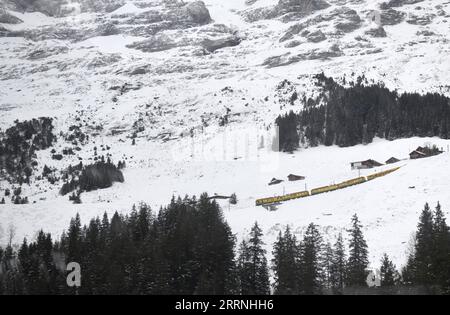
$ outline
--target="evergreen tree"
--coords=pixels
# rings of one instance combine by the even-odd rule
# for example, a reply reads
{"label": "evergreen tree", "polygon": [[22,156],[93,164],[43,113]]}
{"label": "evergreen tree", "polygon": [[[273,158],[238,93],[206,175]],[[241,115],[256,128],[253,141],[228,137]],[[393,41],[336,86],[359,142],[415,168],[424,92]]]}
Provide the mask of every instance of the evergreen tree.
{"label": "evergreen tree", "polygon": [[344,289],[347,275],[346,255],[345,251],[345,247],[343,239],[342,234],[340,233],[334,246],[333,255],[330,273],[331,286],[334,293],[338,294],[342,294]]}
{"label": "evergreen tree", "polygon": [[375,137],[390,139],[415,136],[434,136],[446,139],[450,138],[450,120],[449,99],[446,95],[429,93],[424,95],[413,93],[404,93],[400,95],[395,91],[390,91],[382,84],[376,84],[368,85],[363,77],[357,80],[356,85],[346,87],[327,77],[322,73],[316,76],[316,83],[324,93],[315,99],[304,100],[304,109],[297,113],[292,112],[286,115],[278,117],[275,122],[279,126],[280,136],[280,150],[291,151],[298,148],[299,140],[306,145],[315,146],[322,144],[329,145],[349,146],[372,142]]}
{"label": "evergreen tree", "polygon": [[197,238],[197,243],[195,251],[197,253],[200,266],[200,282],[197,286],[196,293],[203,294],[228,294],[233,293],[233,286],[235,286],[235,275],[236,269],[234,257],[234,251],[235,241],[231,229],[225,221],[219,206],[215,201],[210,201],[207,194],[203,194],[197,203],[199,220],[198,218],[199,230],[196,234]]}
{"label": "evergreen tree", "polygon": [[295,237],[292,234],[288,225],[283,235],[280,231],[277,242],[273,245],[273,250],[272,269],[274,273],[275,282],[274,285],[274,293],[281,295],[295,295],[299,294],[298,271],[299,271],[298,260],[298,245]]}
{"label": "evergreen tree", "polygon": [[415,267],[415,256],[414,249],[413,251],[409,253],[406,265],[402,268],[401,274],[401,278],[402,284],[407,285],[411,285],[416,282],[415,281],[416,272]]}
{"label": "evergreen tree", "polygon": [[435,283],[432,267],[433,266],[434,244],[434,239],[433,232],[434,226],[433,219],[433,215],[428,204],[426,204],[419,219],[418,229],[416,234],[415,257],[414,261],[415,269],[415,275],[414,279],[417,284],[425,285],[427,286]]}
{"label": "evergreen tree", "polygon": [[290,113],[284,116],[280,116],[276,119],[276,123],[278,127],[279,145],[279,150],[286,152],[291,152],[299,147],[299,135],[297,129],[297,116],[291,111]]}
{"label": "evergreen tree", "polygon": [[368,248],[361,229],[362,227],[358,218],[356,214],[352,217],[352,226],[350,230],[350,241],[349,246],[350,250],[349,257],[347,265],[347,279],[346,284],[349,286],[366,286],[366,282],[368,274],[367,269],[369,264],[368,257]]}
{"label": "evergreen tree", "polygon": [[384,254],[381,263],[380,273],[381,279],[381,286],[384,287],[392,287],[397,284],[396,283],[398,278],[398,273],[395,266],[389,258],[387,254]]}
{"label": "evergreen tree", "polygon": [[82,258],[81,245],[81,232],[82,234],[81,226],[81,222],[79,214],[77,213],[76,217],[71,220],[68,232],[67,239],[67,258],[69,262],[80,262]]}
{"label": "evergreen tree", "polygon": [[324,289],[328,289],[329,290],[333,288],[333,282],[332,278],[333,274],[333,262],[334,252],[332,247],[330,243],[326,243],[324,246],[323,254],[324,272],[324,277],[323,281],[324,285]]}
{"label": "evergreen tree", "polygon": [[305,235],[300,245],[299,257],[300,261],[300,273],[299,277],[300,283],[300,290],[301,294],[310,295],[322,293],[324,275],[323,260],[323,256],[322,252],[323,248],[322,238],[316,226],[312,222],[306,230]]}
{"label": "evergreen tree", "polygon": [[432,270],[436,284],[440,286],[443,293],[450,294],[450,230],[440,205],[439,202],[436,207],[434,215],[433,234],[433,241],[434,245],[433,252],[433,265]]}
{"label": "evergreen tree", "polygon": [[3,249],[0,245],[0,295],[4,295],[5,292],[4,291],[3,286],[4,288],[3,265]]}
{"label": "evergreen tree", "polygon": [[243,241],[240,248],[239,263],[239,278],[241,289],[241,294],[246,295],[268,295],[270,291],[269,275],[266,256],[266,251],[262,248],[265,244],[262,240],[262,231],[256,222],[250,233],[250,238],[248,242]]}

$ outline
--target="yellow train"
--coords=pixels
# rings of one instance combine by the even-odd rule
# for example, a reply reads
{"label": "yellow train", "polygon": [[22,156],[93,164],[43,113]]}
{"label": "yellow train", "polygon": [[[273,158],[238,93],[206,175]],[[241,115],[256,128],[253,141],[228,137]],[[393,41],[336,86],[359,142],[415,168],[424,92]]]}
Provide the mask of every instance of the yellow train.
{"label": "yellow train", "polygon": [[295,199],[298,199],[310,196],[310,195],[309,191],[304,191],[302,192],[298,192],[286,195],[274,197],[265,198],[256,200],[256,206],[266,205],[269,204],[273,204],[279,202],[287,201]]}
{"label": "yellow train", "polygon": [[402,167],[398,167],[392,169],[370,175],[366,177],[360,177],[352,179],[342,182],[338,184],[321,187],[313,189],[309,192],[310,191],[304,191],[285,195],[276,197],[272,197],[259,199],[256,200],[256,206],[268,205],[269,204],[303,198],[324,193],[330,192],[341,189],[361,184],[368,181],[381,177],[385,176],[394,172]]}
{"label": "yellow train", "polygon": [[331,186],[326,186],[318,188],[311,190],[311,195],[315,195],[329,192],[334,191],[338,189],[339,189],[338,185],[329,185]]}
{"label": "yellow train", "polygon": [[385,176],[398,170],[401,167],[397,167],[397,168],[392,169],[377,173],[370,175],[367,176],[367,180],[369,181],[377,178]]}
{"label": "yellow train", "polygon": [[368,180],[364,177],[359,177],[354,179],[348,180],[338,184],[339,189],[341,189],[361,184],[367,181]]}

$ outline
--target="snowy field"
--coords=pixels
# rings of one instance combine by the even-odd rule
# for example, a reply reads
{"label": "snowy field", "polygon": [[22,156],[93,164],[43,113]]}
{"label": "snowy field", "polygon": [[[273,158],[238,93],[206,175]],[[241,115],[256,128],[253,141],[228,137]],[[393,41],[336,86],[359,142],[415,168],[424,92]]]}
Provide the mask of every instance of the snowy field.
{"label": "snowy field", "polygon": [[[10,204],[0,207],[0,220],[3,231],[2,243],[6,242],[5,231],[12,223],[16,228],[16,243],[25,236],[31,239],[40,228],[50,232],[57,238],[67,226],[71,217],[80,212],[83,223],[88,223],[89,219],[106,211],[111,214],[117,211],[127,214],[133,204],[141,201],[149,203],[155,211],[167,203],[173,195],[197,195],[203,192],[222,195],[238,194],[238,205],[229,205],[227,201],[220,201],[226,218],[240,241],[246,234],[256,220],[263,228],[268,250],[281,230],[290,225],[297,236],[301,237],[304,228],[312,222],[320,226],[326,241],[334,242],[335,235],[349,227],[351,215],[357,213],[364,225],[364,231],[369,245],[371,262],[376,267],[383,252],[388,253],[398,265],[404,264],[407,247],[424,204],[428,201],[433,206],[439,200],[448,216],[450,207],[450,196],[449,192],[450,174],[447,170],[450,160],[449,152],[438,156],[420,160],[408,160],[408,154],[417,147],[426,143],[435,144],[447,151],[450,141],[424,138],[414,138],[394,141],[377,140],[373,143],[349,148],[321,147],[300,150],[293,154],[271,153],[271,157],[277,164],[268,170],[259,161],[170,161],[175,158],[170,151],[159,151],[160,157],[153,155],[147,167],[142,164],[131,166],[124,170],[125,184],[116,183],[112,188],[82,194],[82,205],[74,205],[65,197],[58,196],[57,191],[44,192],[30,199],[39,201],[34,204],[15,206]],[[281,204],[276,211],[270,212],[263,208],[255,206],[255,199],[305,190],[330,184],[359,176],[358,171],[351,170],[350,162],[372,158],[382,163],[393,156],[403,160],[399,163],[370,170],[361,171],[362,176],[396,166],[403,166],[399,171],[360,185],[337,191]],[[288,182],[286,176],[291,173],[306,176],[306,181]],[[143,158],[148,150],[155,149],[141,144],[136,154]],[[273,177],[284,179],[283,183],[273,186],[266,185]],[[39,200],[45,195],[47,200]],[[168,160],[164,161],[164,154]]]}

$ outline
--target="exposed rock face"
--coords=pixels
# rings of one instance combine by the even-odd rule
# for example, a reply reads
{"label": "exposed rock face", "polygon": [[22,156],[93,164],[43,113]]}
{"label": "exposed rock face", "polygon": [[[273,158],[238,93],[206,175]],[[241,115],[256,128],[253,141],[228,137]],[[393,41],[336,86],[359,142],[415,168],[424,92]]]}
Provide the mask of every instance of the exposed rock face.
{"label": "exposed rock face", "polygon": [[309,33],[311,32],[307,31],[305,31],[305,32],[301,34],[306,37],[310,42],[317,43],[326,40],[326,37],[324,33],[320,30]]}
{"label": "exposed rock face", "polygon": [[383,3],[380,5],[381,9],[387,9],[395,7],[400,7],[404,5],[413,4],[418,3],[424,1],[422,0],[390,0],[390,1]]}
{"label": "exposed rock face", "polygon": [[[84,13],[88,12],[103,13],[110,13],[123,6],[127,2],[124,0],[73,0],[69,1],[65,0],[8,0],[8,7],[21,12],[40,12],[49,16],[60,17],[71,15],[75,13]],[[138,24],[145,24],[168,21],[172,23],[178,23],[180,28],[187,24],[192,25],[203,25],[211,22],[210,14],[203,1],[197,1],[186,3],[177,0],[173,1],[162,2],[160,7],[165,8],[147,12],[129,21]],[[142,6],[150,5],[143,1]],[[172,24],[171,28],[176,28]]]}
{"label": "exposed rock face", "polygon": [[302,42],[298,40],[293,40],[291,41],[287,43],[286,43],[285,47],[287,48],[291,48],[296,47],[302,44]]}
{"label": "exposed rock face", "polygon": [[7,29],[1,26],[0,27],[0,37],[8,37],[11,32]]}
{"label": "exposed rock face", "polygon": [[[301,23],[295,24],[289,28],[279,41],[282,42],[292,39],[298,34],[305,34],[305,32],[313,34],[317,30],[307,30],[307,28],[312,28],[316,29],[332,25],[334,26],[338,33],[348,33],[360,28],[362,24],[362,20],[356,11],[347,7],[341,7],[330,12],[325,14],[321,14],[314,17]],[[319,40],[320,36],[316,39]]]}
{"label": "exposed rock face", "polygon": [[270,57],[264,61],[263,65],[269,68],[284,66],[302,61],[309,60],[325,60],[342,56],[343,54],[340,48],[336,45],[332,45],[328,50],[316,49],[303,53],[295,55],[291,55],[290,53],[279,56]]}
{"label": "exposed rock face", "polygon": [[[241,43],[241,38],[231,34],[233,32],[222,25],[215,25],[210,28],[202,31],[197,38],[193,38],[186,36],[171,36],[164,34],[157,34],[146,40],[137,42],[127,45],[127,47],[143,51],[144,52],[158,52],[186,46],[199,46],[203,48],[203,53],[206,52],[211,53],[223,48],[236,46]],[[211,34],[217,37],[222,36],[219,38],[210,39]]]}
{"label": "exposed rock face", "polygon": [[298,12],[312,12],[324,9],[330,6],[326,1],[322,0],[279,0],[277,8],[281,13]]}
{"label": "exposed rock face", "polygon": [[296,24],[290,27],[286,33],[280,38],[280,42],[283,42],[292,39],[298,34],[305,30],[308,26],[308,24],[306,23],[298,23],[300,24]]}
{"label": "exposed rock face", "polygon": [[278,4],[270,8],[260,8],[243,12],[243,16],[249,21],[252,22],[264,19],[270,19],[282,17],[282,22],[289,22],[297,20],[301,18],[309,15],[314,12],[328,8],[330,5],[326,1],[322,0],[279,0]]}
{"label": "exposed rock face", "polygon": [[203,1],[197,1],[187,4],[184,8],[184,9],[190,18],[193,22],[201,25],[210,23],[211,22],[211,18],[210,14]]}
{"label": "exposed rock face", "polygon": [[66,24],[62,24],[57,27],[49,26],[43,27],[38,29],[26,30],[24,34],[25,37],[33,41],[39,42],[39,41],[55,39],[64,40],[75,42],[84,40],[88,38],[96,36],[101,34],[95,32],[96,29],[88,28],[90,29],[81,29],[74,26],[70,26]]}
{"label": "exposed rock face", "polygon": [[8,7],[14,10],[22,12],[40,12],[47,15],[52,16],[56,16],[60,10],[62,1],[58,0],[53,1],[47,0],[7,0],[6,3]]}
{"label": "exposed rock face", "polygon": [[333,19],[337,19],[338,21],[335,25],[336,29],[345,33],[351,32],[357,29],[361,26],[361,19],[355,10],[350,9],[346,7],[337,10],[332,13],[333,17]]}
{"label": "exposed rock face", "polygon": [[155,35],[144,41],[136,42],[126,46],[126,47],[143,51],[144,52],[156,52],[163,51],[179,47],[183,45],[187,45],[189,43],[181,42],[177,42],[172,39],[166,35]]}
{"label": "exposed rock face", "polygon": [[265,66],[268,68],[272,68],[289,65],[290,64],[295,63],[299,61],[299,59],[289,53],[283,55],[270,57],[265,60],[263,64]]}
{"label": "exposed rock face", "polygon": [[328,8],[329,4],[323,0],[280,0],[277,6],[274,8],[274,13],[278,16],[286,15],[282,18],[284,22],[289,22],[308,15],[314,12]]}
{"label": "exposed rock face", "polygon": [[380,28],[374,28],[369,30],[365,32],[365,34],[376,38],[382,38],[387,36],[385,29],[382,27],[378,27]]}
{"label": "exposed rock face", "polygon": [[415,14],[413,14],[408,16],[407,23],[415,25],[427,25],[431,24],[433,20],[436,16],[433,14],[428,14],[419,16]]}
{"label": "exposed rock face", "polygon": [[421,30],[423,31],[419,31],[415,34],[418,36],[421,36],[428,37],[437,35],[433,32],[429,30]]}
{"label": "exposed rock face", "polygon": [[197,1],[186,4],[182,3],[176,6],[170,6],[163,10],[149,9],[149,10],[129,17],[125,16],[115,16],[116,19],[125,18],[124,24],[129,25],[129,27],[123,26],[124,32],[129,33],[135,36],[143,36],[147,37],[152,36],[162,31],[169,30],[182,29],[209,24],[212,20],[210,14],[203,1]]}
{"label": "exposed rock face", "polygon": [[85,62],[82,64],[88,69],[95,69],[110,66],[122,60],[122,58],[120,54],[107,54],[97,53],[92,59]]}
{"label": "exposed rock face", "polygon": [[46,43],[43,43],[38,47],[27,55],[27,59],[32,60],[36,60],[46,58],[50,56],[52,56],[68,52],[68,47],[64,46],[56,46],[50,45]]}
{"label": "exposed rock face", "polygon": [[69,1],[65,0],[5,0],[8,7],[14,10],[22,12],[40,12],[49,16],[58,17],[66,16],[77,12],[82,13],[90,12],[105,13],[111,12],[122,6],[125,2],[125,0],[73,0]]}
{"label": "exposed rock face", "polygon": [[106,23],[99,25],[95,32],[99,36],[108,36],[120,34],[120,31],[114,23],[110,22],[106,22]]}
{"label": "exposed rock face", "polygon": [[235,36],[229,36],[231,37],[219,38],[221,39],[211,40],[207,39],[203,41],[202,45],[205,50],[211,53],[216,51],[217,50],[227,47],[232,47],[237,46],[241,43],[241,39]]}
{"label": "exposed rock face", "polygon": [[23,22],[22,20],[11,14],[10,14],[4,10],[0,9],[0,23],[7,24],[19,24]]}
{"label": "exposed rock face", "polygon": [[384,25],[395,25],[401,23],[405,18],[406,14],[403,12],[398,11],[393,9],[389,9],[387,10],[383,10],[381,13],[381,24]]}
{"label": "exposed rock face", "polygon": [[23,37],[24,35],[23,31],[13,31],[7,28],[0,25],[0,38],[3,37]]}
{"label": "exposed rock face", "polygon": [[[157,34],[165,31],[174,30],[182,30],[207,24],[211,22],[211,17],[203,1],[189,2],[191,3],[173,2],[176,4],[170,4],[163,2],[154,7],[139,8],[135,7],[138,11],[130,13],[121,13],[109,15],[102,14],[94,15],[93,20],[78,24],[71,22],[71,19],[61,19],[61,23],[55,25],[25,30],[25,37],[31,40],[36,41],[51,39],[69,40],[73,42],[80,41],[99,36],[108,36],[122,34],[152,38]],[[117,7],[121,2],[117,0],[108,1],[104,0],[98,3],[94,2],[89,6],[86,4],[92,3],[87,0],[79,0],[83,6],[82,10],[93,10],[96,12],[103,12]],[[155,51],[159,51],[159,48],[151,48],[148,42],[142,46],[142,50]],[[161,46],[161,39],[152,46],[156,47]],[[33,2],[32,8],[37,9]],[[46,11],[39,7],[40,12]],[[150,47],[147,50],[144,46]]]}

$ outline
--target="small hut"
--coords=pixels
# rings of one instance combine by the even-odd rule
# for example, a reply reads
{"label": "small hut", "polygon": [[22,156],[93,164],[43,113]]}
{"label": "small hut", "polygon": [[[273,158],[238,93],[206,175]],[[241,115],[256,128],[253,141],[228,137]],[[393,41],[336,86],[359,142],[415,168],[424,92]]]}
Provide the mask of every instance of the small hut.
{"label": "small hut", "polygon": [[279,184],[283,182],[284,181],[279,179],[273,178],[272,179],[269,183],[268,185],[275,185]]}
{"label": "small hut", "polygon": [[351,165],[352,170],[361,169],[368,169],[376,167],[382,166],[383,164],[371,159],[368,159],[370,160],[356,162],[352,162]]}
{"label": "small hut", "polygon": [[289,181],[300,181],[305,180],[306,177],[293,174],[290,174],[287,176]]}
{"label": "small hut", "polygon": [[387,164],[394,164],[399,162],[400,160],[394,157],[392,157],[385,162]]}

